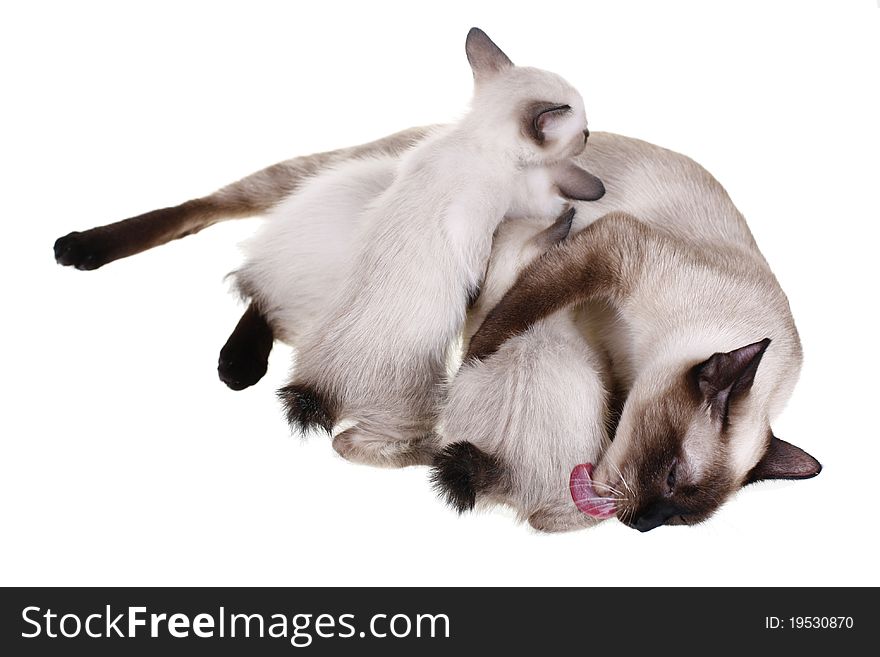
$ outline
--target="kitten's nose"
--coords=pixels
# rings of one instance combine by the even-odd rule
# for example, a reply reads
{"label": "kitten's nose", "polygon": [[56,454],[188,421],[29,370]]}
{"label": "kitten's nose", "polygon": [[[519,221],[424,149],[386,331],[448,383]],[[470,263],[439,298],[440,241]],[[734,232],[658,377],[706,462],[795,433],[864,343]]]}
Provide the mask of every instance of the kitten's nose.
{"label": "kitten's nose", "polygon": [[584,138],[585,145],[590,135],[590,133],[588,129],[585,129],[583,132]]}

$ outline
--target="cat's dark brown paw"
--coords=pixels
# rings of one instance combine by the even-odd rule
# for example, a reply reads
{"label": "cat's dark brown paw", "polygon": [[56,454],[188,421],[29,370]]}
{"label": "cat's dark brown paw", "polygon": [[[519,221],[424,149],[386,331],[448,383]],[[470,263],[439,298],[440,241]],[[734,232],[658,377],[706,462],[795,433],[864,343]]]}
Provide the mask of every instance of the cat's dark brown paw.
{"label": "cat's dark brown paw", "polygon": [[74,231],[65,236],[58,238],[54,245],[54,251],[56,262],[65,266],[72,266],[80,270],[94,270],[113,260],[109,253],[105,239],[99,234],[93,231],[80,232]]}
{"label": "cat's dark brown paw", "polygon": [[220,352],[218,367],[218,376],[229,388],[238,391],[256,384],[267,373],[269,357],[274,343],[274,335],[267,321],[252,303],[245,312]]}
{"label": "cat's dark brown paw", "polygon": [[267,372],[268,366],[268,359],[257,356],[251,353],[235,353],[224,348],[221,352],[218,364],[218,375],[221,381],[233,390],[238,391],[245,389],[259,382]]}

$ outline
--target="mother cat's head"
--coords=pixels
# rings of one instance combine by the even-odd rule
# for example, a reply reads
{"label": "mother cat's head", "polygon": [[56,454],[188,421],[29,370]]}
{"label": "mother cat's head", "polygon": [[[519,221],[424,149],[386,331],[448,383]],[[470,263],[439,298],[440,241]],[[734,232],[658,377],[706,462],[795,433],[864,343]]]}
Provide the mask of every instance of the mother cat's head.
{"label": "mother cat's head", "polygon": [[503,51],[479,28],[471,28],[466,41],[466,53],[474,75],[475,88],[471,111],[465,120],[475,124],[475,128],[495,141],[510,141],[519,159],[527,164],[547,164],[570,158],[583,151],[589,134],[583,100],[579,92],[561,77],[553,73],[535,68],[515,66]]}
{"label": "mother cat's head", "polygon": [[822,470],[819,462],[805,451],[772,435],[767,409],[776,381],[793,378],[779,375],[782,358],[767,366],[771,370],[759,381],[771,340],[767,338],[727,352],[720,352],[684,369],[640,378],[626,400],[613,442],[595,467],[585,463],[574,468],[570,482],[572,498],[581,511],[596,518],[614,517],[642,532],[664,525],[694,525],[707,519],[741,486],[768,479],[798,479],[814,477]]}

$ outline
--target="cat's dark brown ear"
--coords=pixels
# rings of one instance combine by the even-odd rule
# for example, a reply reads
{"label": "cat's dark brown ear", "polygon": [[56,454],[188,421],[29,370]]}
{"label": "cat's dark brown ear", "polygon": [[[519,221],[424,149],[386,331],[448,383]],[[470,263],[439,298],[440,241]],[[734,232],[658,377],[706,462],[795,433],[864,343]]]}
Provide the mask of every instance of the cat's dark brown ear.
{"label": "cat's dark brown ear", "polygon": [[553,167],[553,180],[561,196],[570,200],[593,201],[600,199],[605,193],[605,186],[599,178],[573,163],[569,162]]}
{"label": "cat's dark brown ear", "polygon": [[543,251],[567,238],[570,232],[575,214],[575,207],[568,207],[550,226],[539,233],[532,238],[534,244]]}
{"label": "cat's dark brown ear", "polygon": [[748,475],[745,484],[772,479],[804,479],[814,477],[821,472],[822,466],[815,458],[800,448],[776,437],[772,436],[766,453]]}
{"label": "cat's dark brown ear", "polygon": [[717,353],[693,368],[692,373],[700,393],[708,405],[713,418],[722,423],[726,423],[730,405],[750,390],[759,365],[764,354],[771,341],[769,337],[765,339],[725,353]]}
{"label": "cat's dark brown ear", "polygon": [[478,28],[474,27],[469,31],[466,41],[466,54],[474,75],[475,81],[479,82],[490,78],[505,70],[514,66],[512,62],[502,50],[489,38],[487,34]]}

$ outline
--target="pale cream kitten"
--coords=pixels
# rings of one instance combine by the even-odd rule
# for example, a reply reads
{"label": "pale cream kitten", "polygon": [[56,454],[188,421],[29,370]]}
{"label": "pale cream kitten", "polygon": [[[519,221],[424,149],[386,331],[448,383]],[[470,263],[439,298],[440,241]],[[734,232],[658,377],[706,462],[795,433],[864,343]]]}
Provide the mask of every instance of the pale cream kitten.
{"label": "pale cream kitten", "polygon": [[462,329],[469,298],[478,294],[489,256],[493,232],[504,217],[532,206],[534,201],[523,200],[522,190],[551,183],[554,196],[585,200],[600,198],[605,190],[597,178],[571,164],[570,158],[583,150],[588,134],[581,95],[557,75],[536,69],[515,67],[485,34],[475,29],[469,33],[465,48],[476,79],[471,110],[454,126],[434,132],[401,158],[391,185],[364,209],[352,264],[337,291],[329,290],[326,308],[301,339],[292,381],[280,391],[291,423],[304,429],[320,427],[329,432],[341,421],[355,423],[334,437],[333,447],[346,458],[381,465],[403,465],[428,462],[434,450],[433,432],[447,355]]}

